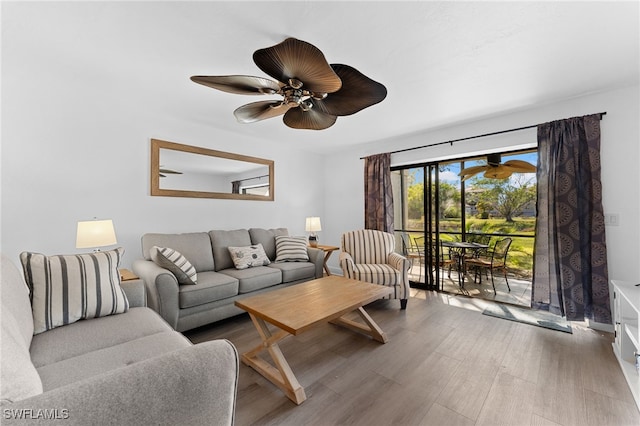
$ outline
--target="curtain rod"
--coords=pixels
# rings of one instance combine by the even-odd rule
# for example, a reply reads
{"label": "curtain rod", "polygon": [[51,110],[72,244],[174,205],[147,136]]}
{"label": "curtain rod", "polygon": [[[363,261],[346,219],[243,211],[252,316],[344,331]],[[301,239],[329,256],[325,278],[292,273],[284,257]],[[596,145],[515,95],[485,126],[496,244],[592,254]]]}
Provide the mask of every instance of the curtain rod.
{"label": "curtain rod", "polygon": [[[409,151],[441,145],[449,144],[453,145],[453,143],[468,140],[484,137],[507,133],[528,129],[536,127],[543,123],[532,125],[489,133],[488,133],[467,137],[446,141],[425,145],[416,147],[408,148],[392,151],[389,153],[392,154]],[[608,112],[599,112],[600,120]],[[367,157],[360,157],[361,160]]]}

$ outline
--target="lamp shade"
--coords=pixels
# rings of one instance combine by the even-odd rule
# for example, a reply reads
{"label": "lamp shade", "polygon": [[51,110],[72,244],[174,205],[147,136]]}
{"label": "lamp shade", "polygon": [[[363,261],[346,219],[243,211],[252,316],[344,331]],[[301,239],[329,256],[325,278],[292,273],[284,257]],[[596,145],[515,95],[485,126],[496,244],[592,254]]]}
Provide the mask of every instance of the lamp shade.
{"label": "lamp shade", "polygon": [[306,219],[306,223],[305,230],[308,232],[314,232],[321,231],[321,222],[319,217],[307,217]]}
{"label": "lamp shade", "polygon": [[112,220],[93,220],[91,221],[79,221],[77,227],[76,248],[94,248],[116,244],[117,242],[114,228]]}

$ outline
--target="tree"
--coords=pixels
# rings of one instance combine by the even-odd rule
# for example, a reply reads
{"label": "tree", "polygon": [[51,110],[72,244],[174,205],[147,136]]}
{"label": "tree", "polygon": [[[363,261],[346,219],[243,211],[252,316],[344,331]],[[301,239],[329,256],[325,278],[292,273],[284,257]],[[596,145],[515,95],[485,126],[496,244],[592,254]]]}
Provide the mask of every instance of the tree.
{"label": "tree", "polygon": [[439,182],[440,218],[447,218],[460,217],[460,206],[461,196],[459,186],[446,182]]}
{"label": "tree", "polygon": [[424,214],[423,207],[424,209],[424,187],[423,183],[419,183],[408,186],[407,195],[407,208],[408,210],[407,214],[409,219],[414,219],[421,220]]}
{"label": "tree", "polygon": [[536,197],[536,185],[533,178],[527,179],[524,174],[514,174],[511,178],[505,179],[497,179],[477,178],[472,181],[476,190],[477,204],[484,203],[488,204],[509,222],[513,222],[513,217],[521,214],[523,209],[529,204],[535,201]]}

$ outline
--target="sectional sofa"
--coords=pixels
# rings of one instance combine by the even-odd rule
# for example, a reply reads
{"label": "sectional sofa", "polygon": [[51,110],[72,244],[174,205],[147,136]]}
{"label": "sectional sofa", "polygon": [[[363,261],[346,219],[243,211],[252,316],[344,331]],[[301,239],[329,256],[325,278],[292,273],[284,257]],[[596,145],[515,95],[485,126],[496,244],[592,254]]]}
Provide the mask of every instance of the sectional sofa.
{"label": "sectional sofa", "polygon": [[[143,259],[135,260],[132,266],[133,272],[143,280],[146,286],[149,306],[157,312],[177,331],[184,331],[239,314],[244,312],[233,304],[240,298],[322,277],[323,271],[324,253],[320,249],[308,247],[304,237],[290,237],[287,228],[268,229],[252,228],[248,229],[224,230],[176,234],[149,233],[142,236]],[[177,252],[184,258],[175,262],[186,261],[197,278],[195,284],[186,277],[186,283],[180,281],[181,270],[176,270],[166,258],[160,262],[158,258],[158,249],[170,249]],[[259,261],[249,267],[240,267],[232,256],[230,248],[237,251],[258,249],[264,251],[264,255],[254,255]]]}
{"label": "sectional sofa", "polygon": [[[144,285],[138,281],[119,283],[117,266],[120,250],[97,254],[46,257],[42,255],[25,254],[23,263],[28,288],[22,274],[11,260],[2,255],[0,275],[1,327],[0,386],[0,424],[38,424],[91,425],[103,424],[124,425],[233,424],[238,380],[238,357],[235,347],[224,339],[193,345],[182,335],[175,331],[152,310],[145,306]],[[111,305],[108,300],[113,297],[118,302]]]}

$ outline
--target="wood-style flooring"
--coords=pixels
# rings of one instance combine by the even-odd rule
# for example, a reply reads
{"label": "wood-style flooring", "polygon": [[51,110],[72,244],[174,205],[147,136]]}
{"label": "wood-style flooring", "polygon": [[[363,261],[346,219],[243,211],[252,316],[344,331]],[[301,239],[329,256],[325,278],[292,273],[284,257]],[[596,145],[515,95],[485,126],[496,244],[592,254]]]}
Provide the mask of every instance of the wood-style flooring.
{"label": "wood-style flooring", "polygon": [[[280,346],[308,397],[300,406],[295,405],[277,388],[249,367],[241,363],[235,425],[464,425],[607,426],[640,425],[640,415],[612,351],[613,335],[574,324],[573,335],[482,315],[485,302],[481,300],[414,289],[406,311],[400,311],[398,301],[381,300],[366,306],[367,311],[387,334],[389,342],[384,344],[337,326],[326,324],[301,335],[285,339]],[[260,340],[247,314],[184,333],[195,343],[218,338],[230,339],[241,353],[253,348]]]}

